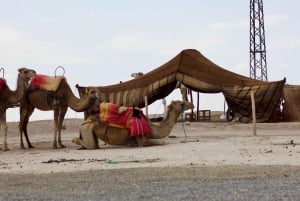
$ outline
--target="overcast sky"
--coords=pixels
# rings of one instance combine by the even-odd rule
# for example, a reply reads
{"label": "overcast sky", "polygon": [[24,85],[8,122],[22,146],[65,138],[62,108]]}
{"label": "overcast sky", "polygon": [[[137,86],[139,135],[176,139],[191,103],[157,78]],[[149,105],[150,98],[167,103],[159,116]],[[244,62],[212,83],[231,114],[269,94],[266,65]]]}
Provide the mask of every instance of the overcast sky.
{"label": "overcast sky", "polygon": [[[18,0],[0,0],[0,67],[5,68],[5,77],[13,90],[16,86],[17,68],[24,66],[35,69],[40,74],[54,75],[55,68],[60,65],[66,69],[65,75],[76,96],[78,95],[74,85],[108,85],[131,79],[131,72],[142,72],[146,73],[158,67],[171,59],[184,49],[196,49],[213,62],[222,67],[233,72],[249,76],[249,1],[233,0],[224,1],[218,0],[153,0],[149,1],[137,0],[108,1],[104,0]],[[268,81],[280,80],[286,77],[289,84],[299,84],[300,69],[296,61],[299,57],[300,39],[299,12],[300,2],[296,0],[264,0],[264,9],[267,55]],[[223,110],[224,99],[222,95],[214,95],[200,94],[200,109]],[[35,112],[31,119],[52,119],[52,112]],[[18,109],[9,109],[7,115],[8,121],[19,121]],[[158,101],[151,106],[151,113],[159,113],[162,109],[161,101]],[[178,89],[167,98],[168,103],[173,99],[181,99]],[[69,111],[66,118],[82,117],[82,114]]]}

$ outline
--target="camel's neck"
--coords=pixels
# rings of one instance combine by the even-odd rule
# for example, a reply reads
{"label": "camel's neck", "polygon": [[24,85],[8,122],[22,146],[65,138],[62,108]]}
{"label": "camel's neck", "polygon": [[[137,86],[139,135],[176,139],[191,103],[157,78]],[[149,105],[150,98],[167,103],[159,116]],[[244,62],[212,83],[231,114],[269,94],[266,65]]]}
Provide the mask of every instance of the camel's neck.
{"label": "camel's neck", "polygon": [[15,91],[14,89],[13,91],[9,89],[8,91],[9,93],[8,97],[10,104],[15,104],[19,102],[23,97],[25,93],[26,87],[26,80],[20,75],[18,75],[17,83],[17,87]]}
{"label": "camel's neck", "polygon": [[173,110],[169,110],[166,117],[163,121],[158,124],[153,124],[151,123],[149,124],[152,132],[151,133],[151,138],[158,139],[164,138],[168,136],[170,134],[174,127],[177,122],[180,113],[176,112]]}
{"label": "camel's neck", "polygon": [[[65,92],[66,97],[65,97],[67,101],[68,106],[72,108],[74,110],[78,112],[82,112],[86,110],[91,104],[91,102],[93,98],[87,94],[82,98],[81,99],[76,97],[73,93],[70,87],[66,82],[65,79],[62,84],[61,86],[67,90],[63,91]],[[66,85],[64,87],[62,85]]]}

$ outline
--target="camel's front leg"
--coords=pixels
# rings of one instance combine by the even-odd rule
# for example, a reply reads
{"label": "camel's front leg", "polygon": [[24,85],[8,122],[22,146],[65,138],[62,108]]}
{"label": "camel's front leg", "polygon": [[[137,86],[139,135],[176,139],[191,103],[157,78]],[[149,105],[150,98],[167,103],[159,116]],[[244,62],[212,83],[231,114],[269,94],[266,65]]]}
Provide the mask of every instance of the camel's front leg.
{"label": "camel's front leg", "polygon": [[6,122],[3,124],[4,134],[3,149],[3,151],[9,151],[9,149],[7,145],[7,136],[8,128],[6,124]]}
{"label": "camel's front leg", "polygon": [[53,144],[52,148],[55,149],[57,149],[57,140],[58,122],[59,110],[57,109],[58,110],[54,110],[54,133],[53,140]]}
{"label": "camel's front leg", "polygon": [[34,110],[34,108],[33,107],[29,107],[25,106],[25,107],[21,105],[20,108],[20,121],[19,125],[20,141],[20,148],[23,149],[25,148],[23,141],[23,135],[24,133],[28,146],[28,148],[33,148],[35,147],[31,144],[28,136],[27,127],[29,120],[29,119],[32,114]]}
{"label": "camel's front leg", "polygon": [[139,147],[148,146],[160,145],[164,145],[165,143],[165,141],[161,139],[154,139],[148,138],[145,136],[137,136],[136,139],[139,146]]}
{"label": "camel's front leg", "polygon": [[[3,145],[3,151],[8,151],[9,149],[7,145],[7,136],[8,128],[6,122],[6,118],[5,111],[4,113],[1,117],[0,122],[0,128],[2,127],[4,132]],[[0,149],[1,151],[1,146]]]}
{"label": "camel's front leg", "polygon": [[61,109],[61,112],[59,109],[55,109],[54,112],[54,130],[53,145],[53,149],[61,148],[65,148],[66,147],[62,144],[61,137],[61,131],[62,127],[63,119],[66,113],[67,109]]}
{"label": "camel's front leg", "polygon": [[58,144],[60,147],[61,148],[65,148],[66,146],[62,144],[61,135],[61,131],[63,126],[63,122],[65,117],[65,115],[67,111],[68,107],[64,107],[66,108],[61,108],[59,114],[58,129]]}

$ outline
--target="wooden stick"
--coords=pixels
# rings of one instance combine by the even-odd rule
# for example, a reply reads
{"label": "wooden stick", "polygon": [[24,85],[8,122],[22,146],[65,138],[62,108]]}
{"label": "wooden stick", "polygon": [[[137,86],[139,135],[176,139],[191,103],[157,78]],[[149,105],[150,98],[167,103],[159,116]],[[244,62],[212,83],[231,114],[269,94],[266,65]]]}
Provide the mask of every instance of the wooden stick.
{"label": "wooden stick", "polygon": [[144,95],[145,107],[146,116],[149,117],[148,112],[148,101],[147,94],[145,97]]}
{"label": "wooden stick", "polygon": [[255,92],[251,91],[251,96],[252,110],[253,125],[253,132],[254,136],[258,135],[256,133],[256,115],[255,102],[254,93]]}

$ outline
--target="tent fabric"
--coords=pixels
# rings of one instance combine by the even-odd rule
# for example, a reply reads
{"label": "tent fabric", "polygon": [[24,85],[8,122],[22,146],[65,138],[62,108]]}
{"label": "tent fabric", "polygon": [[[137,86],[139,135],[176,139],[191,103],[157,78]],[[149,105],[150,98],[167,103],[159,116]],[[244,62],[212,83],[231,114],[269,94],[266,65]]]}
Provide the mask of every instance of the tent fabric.
{"label": "tent fabric", "polygon": [[282,111],[283,115],[282,117],[283,121],[293,122],[298,121],[300,121],[300,103],[299,105],[300,97],[300,86],[298,85],[285,85],[283,89],[283,106]]}
{"label": "tent fabric", "polygon": [[[255,90],[256,104],[258,105],[257,114],[258,121],[268,121],[275,107],[274,102],[280,96],[285,80],[270,82],[261,81],[231,72],[215,64],[205,57],[199,51],[192,49],[188,49],[181,52],[171,60],[159,67],[141,76],[123,83],[113,85],[92,87],[97,90],[98,97],[101,102],[110,102],[126,106],[135,106],[140,108],[145,107],[145,96],[147,96],[148,104],[150,104],[169,95],[176,87],[178,82],[197,92],[208,93],[223,93],[229,106],[236,115],[247,119],[251,119],[251,106],[250,91]],[[84,95],[85,87],[78,87],[80,96]]]}

